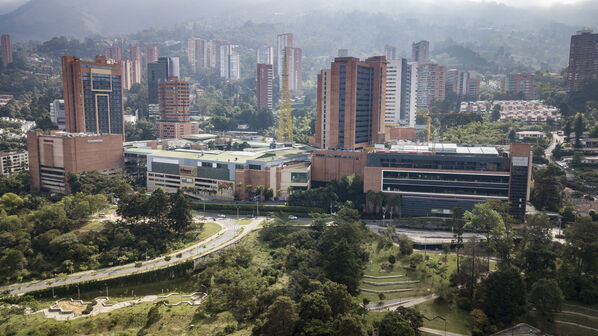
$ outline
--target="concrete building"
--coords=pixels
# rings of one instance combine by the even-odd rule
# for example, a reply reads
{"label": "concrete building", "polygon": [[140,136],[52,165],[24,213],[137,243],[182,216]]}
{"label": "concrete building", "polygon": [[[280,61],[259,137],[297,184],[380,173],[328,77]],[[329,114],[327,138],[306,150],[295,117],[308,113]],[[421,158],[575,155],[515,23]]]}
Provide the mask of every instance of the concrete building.
{"label": "concrete building", "polygon": [[531,100],[535,98],[535,78],[534,74],[530,73],[521,73],[517,74],[512,74],[509,78],[509,85],[508,90],[514,92],[515,94],[520,95],[522,99]]}
{"label": "concrete building", "polygon": [[361,61],[357,58],[347,57],[335,58],[330,70],[322,71],[318,78],[316,133],[311,142],[321,148],[327,148],[358,149],[373,145],[380,137],[384,137],[385,129],[384,125],[385,107],[384,103],[386,88],[386,61],[384,56],[377,56]]}
{"label": "concrete building", "polygon": [[120,47],[116,45],[112,45],[112,46],[106,48],[106,53],[107,57],[115,61],[115,62],[119,62],[122,60],[122,56],[121,49]]}
{"label": "concrete building", "polygon": [[151,192],[159,187],[170,193],[176,192],[179,188],[183,188],[187,193],[200,198],[233,199],[237,192],[237,198],[247,198],[246,186],[251,186],[255,187],[262,186],[266,189],[272,189],[275,198],[286,198],[290,190],[305,190],[310,188],[310,149],[301,147],[297,148],[257,149],[241,151],[171,150],[162,150],[153,144],[141,145],[126,145],[125,150],[125,160],[127,171],[138,176],[147,174],[147,190]]}
{"label": "concrete building", "polygon": [[273,106],[273,64],[257,64],[256,92],[257,100],[257,106],[259,111],[266,109],[272,112]]}
{"label": "concrete building", "polygon": [[412,43],[412,60],[421,64],[426,63],[430,61],[429,54],[429,41],[423,40],[421,41]]}
{"label": "concrete building", "polygon": [[123,91],[122,74],[120,65],[108,63],[106,59],[96,57],[95,62],[83,61],[77,57],[69,56],[63,56],[62,61],[64,106],[65,114],[65,131],[73,133],[119,134],[124,141],[125,132],[123,118]]}
{"label": "concrete building", "polygon": [[208,41],[196,37],[188,38],[187,54],[188,62],[191,66],[192,70],[195,72],[200,68],[207,68],[209,64],[209,45]]}
{"label": "concrete building", "polygon": [[[288,47],[284,49],[285,57],[287,57],[288,74],[289,84],[289,88],[291,97],[297,97],[303,95],[302,82],[302,48],[294,48]],[[282,90],[282,85],[280,85],[280,89]]]}
{"label": "concrete building", "polygon": [[586,28],[586,29],[581,30],[571,37],[567,83],[567,91],[570,92],[580,90],[588,81],[598,79],[598,34],[592,33],[592,30]]}
{"label": "concrete building", "polygon": [[43,134],[32,131],[27,134],[27,143],[29,159],[29,167],[31,178],[31,186],[33,190],[43,190],[60,193],[69,193],[68,177],[69,173],[80,173],[92,171],[99,171],[105,173],[114,173],[123,169],[123,137],[118,134],[110,134],[72,133],[53,131],[49,134]]}
{"label": "concrete building", "polygon": [[181,138],[184,136],[198,133],[197,127],[190,122],[190,115],[189,108],[190,104],[189,97],[189,83],[185,81],[181,81],[176,77],[169,77],[168,80],[159,82],[159,102],[160,120],[156,123],[157,127],[158,138],[164,139],[173,138]]}
{"label": "concrete building", "polygon": [[462,71],[455,69],[451,69],[447,71],[446,82],[446,91],[447,93],[451,92],[461,97],[465,97],[467,94],[467,88],[468,88],[467,84],[470,78],[470,75],[468,71]]}
{"label": "concrete building", "polygon": [[230,42],[225,40],[210,40],[208,50],[209,48],[209,63],[211,68],[220,69],[221,69],[221,47],[230,45]]}
{"label": "concrete building", "polygon": [[385,116],[385,125],[390,126],[407,125],[413,127],[415,126],[416,116],[417,80],[417,63],[413,62],[409,62],[403,58],[401,59],[393,59],[387,61],[386,74]]}
{"label": "concrete building", "polygon": [[140,46],[139,45],[135,45],[135,46],[130,47],[127,52],[127,59],[131,60],[132,61],[139,61],[140,65],[142,61],[142,50]]}
{"label": "concrete building", "polygon": [[141,83],[142,73],[142,69],[141,65],[143,60],[142,59],[142,54],[141,47],[136,45],[128,49],[127,54],[127,58],[131,63],[131,80],[132,84]]}
{"label": "concrete building", "polygon": [[293,33],[285,33],[277,35],[276,58],[277,58],[276,65],[277,69],[276,74],[278,78],[281,78],[283,71],[283,65],[285,52],[285,48],[289,47],[292,48],[293,46]]}
{"label": "concrete building", "polygon": [[3,34],[0,39],[1,40],[2,58],[3,68],[6,69],[8,65],[12,63],[13,62],[12,47],[10,35],[6,34]]}
{"label": "concrete building", "polygon": [[11,94],[0,94],[0,106],[2,106],[6,105],[9,101],[14,99],[14,96]]}
{"label": "concrete building", "polygon": [[159,117],[158,94],[158,85],[160,81],[165,81],[170,77],[180,77],[179,66],[179,57],[160,57],[157,62],[148,64],[148,89],[149,119],[156,119]]}
{"label": "concrete building", "polygon": [[65,130],[66,126],[65,113],[64,104],[64,100],[60,99],[61,100],[54,100],[50,105],[50,119],[55,127],[61,130]]}
{"label": "concrete building", "polygon": [[122,76],[122,81],[123,89],[128,91],[129,90],[130,90],[133,83],[133,66],[132,61],[128,60],[120,60],[122,61],[118,62],[121,68]]}
{"label": "concrete building", "polygon": [[273,65],[274,63],[274,48],[270,46],[264,45],[265,46],[261,46],[256,49],[256,64],[266,64]]}
{"label": "concrete building", "polygon": [[476,101],[479,99],[480,91],[480,79],[474,78],[470,78],[467,82],[467,99]]}
{"label": "concrete building", "polygon": [[148,68],[148,64],[157,62],[159,57],[158,48],[154,46],[150,45],[145,45],[145,65],[144,65],[146,69]]}
{"label": "concrete building", "polygon": [[416,106],[418,108],[428,108],[433,101],[444,101],[446,96],[446,67],[431,63],[423,64],[418,63],[417,72],[417,82],[418,80]]}
{"label": "concrete building", "polygon": [[240,80],[240,55],[235,50],[237,46],[229,44],[225,45],[221,45],[219,54],[220,60],[220,77],[228,81],[236,81]]}
{"label": "concrete building", "polygon": [[0,152],[0,176],[6,177],[20,172],[28,171],[29,167],[28,153],[25,151],[20,151],[18,152]]}
{"label": "concrete building", "polygon": [[385,53],[386,60],[389,61],[397,59],[396,47],[389,45],[385,45],[384,49]]}
{"label": "concrete building", "polygon": [[512,144],[508,153],[503,153],[493,147],[462,147],[455,144],[430,144],[425,146],[407,145],[392,146],[390,150],[383,149],[370,152],[318,150],[313,153],[311,172],[313,186],[319,186],[347,175],[356,174],[364,180],[364,193],[371,191],[400,196],[400,216],[438,216],[449,217],[453,208],[460,207],[466,210],[472,209],[474,205],[489,199],[508,200],[511,204],[509,212],[517,218],[523,219],[530,193],[532,159],[531,146],[524,144]]}

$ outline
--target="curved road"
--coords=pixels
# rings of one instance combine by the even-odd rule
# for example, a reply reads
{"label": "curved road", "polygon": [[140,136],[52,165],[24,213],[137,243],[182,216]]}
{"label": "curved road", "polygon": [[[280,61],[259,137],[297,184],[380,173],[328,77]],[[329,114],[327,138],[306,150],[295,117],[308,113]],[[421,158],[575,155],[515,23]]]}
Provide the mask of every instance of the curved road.
{"label": "curved road", "polygon": [[[135,267],[135,263],[88,271],[75,273],[62,277],[16,284],[0,287],[0,292],[6,292],[10,294],[20,294],[48,288],[94,280],[102,280],[124,276],[138,273],[142,273],[170,266],[180,262],[200,257],[224,248],[238,241],[252,231],[258,228],[260,224],[266,217],[260,217],[254,219],[249,225],[240,226],[233,218],[219,218],[214,220],[223,228],[218,233],[207,239],[190,246],[184,249],[173,252],[167,255],[172,258],[168,261],[165,260],[165,255],[143,262],[140,267]],[[175,257],[180,253],[182,257]]]}

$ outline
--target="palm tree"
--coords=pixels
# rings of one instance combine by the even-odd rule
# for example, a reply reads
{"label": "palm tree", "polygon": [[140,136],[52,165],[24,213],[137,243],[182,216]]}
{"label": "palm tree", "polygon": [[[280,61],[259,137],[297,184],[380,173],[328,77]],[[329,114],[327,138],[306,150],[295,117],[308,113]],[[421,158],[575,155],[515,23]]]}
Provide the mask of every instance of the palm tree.
{"label": "palm tree", "polygon": [[257,195],[261,197],[262,196],[265,189],[263,185],[260,185],[256,186],[256,191]]}

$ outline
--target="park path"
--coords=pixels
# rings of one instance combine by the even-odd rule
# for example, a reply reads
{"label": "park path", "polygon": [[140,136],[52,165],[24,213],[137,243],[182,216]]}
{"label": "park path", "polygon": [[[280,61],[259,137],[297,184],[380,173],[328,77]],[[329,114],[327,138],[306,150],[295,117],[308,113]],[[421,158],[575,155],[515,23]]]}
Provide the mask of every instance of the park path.
{"label": "park path", "polygon": [[590,319],[598,320],[598,318],[597,316],[593,316],[577,312],[572,311],[568,311],[564,310],[556,313],[559,313],[575,315]]}
{"label": "park path", "polygon": [[375,311],[390,311],[395,309],[400,306],[405,307],[411,307],[418,304],[428,301],[436,299],[439,295],[433,294],[422,297],[403,298],[383,301],[383,305],[378,305],[378,303],[368,303],[368,310]]}
{"label": "park path", "polygon": [[443,336],[469,336],[467,335],[451,332],[445,332],[444,330],[440,330],[423,327],[420,327],[419,330],[423,332],[425,332],[431,334]]}
{"label": "park path", "polygon": [[557,320],[555,320],[555,323],[565,324],[575,326],[581,328],[590,330],[598,332],[598,329],[590,327],[580,324],[572,322],[563,321]]}
{"label": "park path", "polygon": [[390,279],[403,277],[405,275],[399,275],[381,276],[363,275],[363,278],[376,279]]}
{"label": "park path", "polygon": [[4,292],[10,294],[20,294],[55,287],[79,283],[89,281],[95,281],[121,277],[136,274],[143,273],[169,267],[181,262],[209,255],[217,251],[225,248],[237,242],[251,232],[259,228],[260,223],[267,218],[263,217],[257,217],[250,224],[242,226],[237,223],[233,218],[218,218],[214,221],[222,227],[219,232],[207,239],[196,243],[186,248],[167,254],[171,258],[167,261],[164,255],[147,261],[142,262],[141,268],[137,266],[133,263],[100,269],[74,273],[66,276],[47,279],[40,281],[33,281],[0,287],[0,292]]}

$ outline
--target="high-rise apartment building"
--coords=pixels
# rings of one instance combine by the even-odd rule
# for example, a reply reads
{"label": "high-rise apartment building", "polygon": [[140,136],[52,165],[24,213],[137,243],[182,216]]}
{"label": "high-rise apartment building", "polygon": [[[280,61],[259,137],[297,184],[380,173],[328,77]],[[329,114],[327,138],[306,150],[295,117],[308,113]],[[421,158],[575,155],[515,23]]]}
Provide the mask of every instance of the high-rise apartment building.
{"label": "high-rise apartment building", "polygon": [[61,130],[65,130],[66,126],[65,115],[64,104],[64,100],[60,99],[61,100],[54,100],[50,105],[50,119],[54,126]]}
{"label": "high-rise apartment building", "polygon": [[142,58],[142,52],[140,46],[134,46],[129,48],[127,58],[131,61],[132,73],[132,84],[141,83],[142,73],[142,67],[141,65],[143,61]]}
{"label": "high-rise apartment building", "polygon": [[272,112],[273,106],[273,64],[257,64],[257,85],[256,90],[258,110],[266,109]]}
{"label": "high-rise apartment building", "polygon": [[191,66],[194,73],[199,68],[207,68],[209,64],[209,58],[208,60],[209,52],[209,45],[208,41],[200,38],[193,37],[188,40],[187,52],[188,62]]}
{"label": "high-rise apartment building", "polygon": [[521,96],[521,98],[527,100],[531,100],[535,98],[535,78],[534,74],[530,73],[519,73],[510,75],[509,80],[509,85],[508,90],[516,94]]}
{"label": "high-rise apartment building", "polygon": [[222,60],[221,54],[222,46],[226,46],[230,45],[230,42],[225,40],[210,40],[209,43],[209,63],[211,68],[220,69],[221,69],[221,58]]}
{"label": "high-rise apartment building", "polygon": [[236,81],[240,79],[240,56],[235,50],[237,46],[229,44],[227,45],[221,45],[219,54],[220,58],[220,76],[228,81]]}
{"label": "high-rise apartment building", "polygon": [[412,45],[412,60],[417,62],[420,63],[424,63],[429,62],[430,58],[429,57],[429,41],[423,40],[416,43],[414,42]]}
{"label": "high-rise apartment building", "polygon": [[107,48],[106,49],[106,53],[107,57],[115,61],[115,62],[119,62],[122,60],[122,56],[121,49],[120,47],[116,45],[113,45]]}
{"label": "high-rise apartment building", "polygon": [[148,64],[148,90],[149,118],[152,119],[157,119],[159,115],[158,100],[158,82],[165,81],[170,77],[180,77],[179,64],[179,57],[160,57],[157,62]]}
{"label": "high-rise apartment building", "polygon": [[293,46],[293,33],[284,33],[277,35],[277,50],[276,48],[277,65],[276,63],[277,69],[276,74],[278,78],[281,78],[283,71],[283,67],[285,51],[285,48],[289,47],[292,48]]}
{"label": "high-rise apartment building", "polygon": [[2,55],[1,53],[2,59],[3,67],[5,70],[7,66],[13,62],[12,49],[11,40],[10,35],[6,34],[5,34],[1,36],[1,43]]}
{"label": "high-rise apartment building", "polygon": [[568,92],[576,91],[580,89],[590,80],[594,80],[598,79],[598,34],[593,34],[591,29],[585,29],[579,31],[571,37],[571,38],[567,84],[567,88]]}
{"label": "high-rise apartment building", "polygon": [[130,47],[127,52],[127,59],[134,61],[139,61],[141,65],[142,59],[142,51],[140,46],[136,45],[131,47]]}
{"label": "high-rise apartment building", "polygon": [[417,108],[428,108],[433,101],[444,101],[446,96],[446,67],[435,64],[428,63],[418,65],[417,70],[417,79],[418,83],[416,104]]}
{"label": "high-rise apartment building", "polygon": [[123,92],[122,73],[120,65],[109,63],[106,58],[99,57],[93,62],[82,61],[80,58],[71,56],[62,56],[62,63],[65,118],[67,132],[80,133],[113,134],[120,134],[124,140],[123,103],[122,96]]}
{"label": "high-rise apartment building", "polygon": [[387,61],[386,72],[385,116],[384,121],[387,126],[407,125],[411,127],[415,126],[416,116],[417,78],[417,63],[413,62],[408,62],[407,59],[402,58]]}
{"label": "high-rise apartment building", "polygon": [[[302,48],[296,48],[286,47],[283,52],[287,59],[288,73],[290,96],[295,97],[303,95],[302,84]],[[281,88],[282,91],[282,85]]]}
{"label": "high-rise apartment building", "polygon": [[394,60],[397,58],[396,51],[396,47],[389,45],[385,45],[384,49],[385,53],[385,58],[386,56],[387,61]]}
{"label": "high-rise apartment building", "polygon": [[357,149],[370,146],[377,142],[380,136],[384,137],[384,103],[386,80],[386,59],[382,56],[368,58],[364,61],[351,57],[335,58],[330,70],[323,70],[318,77],[316,133],[313,139],[315,144],[321,148],[342,149]]}
{"label": "high-rise apartment building", "polygon": [[189,109],[190,104],[189,93],[189,83],[185,81],[181,81],[176,77],[170,77],[165,81],[159,82],[159,103],[160,119],[157,123],[158,138],[180,138],[186,135],[197,133],[198,130],[196,124],[191,124]]}
{"label": "high-rise apartment building", "polygon": [[469,71],[462,71],[455,69],[451,69],[447,71],[446,80],[446,91],[447,93],[451,92],[457,95],[462,97],[467,94],[467,84],[469,80],[470,76]]}
{"label": "high-rise apartment building", "polygon": [[158,52],[158,48],[154,46],[150,45],[145,45],[145,68],[147,68],[149,63],[154,63],[158,61],[159,54]]}
{"label": "high-rise apartment building", "polygon": [[274,63],[274,51],[273,47],[265,45],[266,46],[261,46],[256,49],[256,63],[259,64],[269,64],[273,65]]}
{"label": "high-rise apartment building", "polygon": [[128,60],[121,60],[119,63],[121,67],[122,77],[122,81],[123,89],[126,90],[130,90],[133,83],[133,68],[132,61]]}
{"label": "high-rise apartment building", "polygon": [[5,177],[18,173],[28,171],[29,167],[28,152],[26,151],[10,152],[4,152],[0,151],[0,176]]}
{"label": "high-rise apartment building", "polygon": [[480,91],[480,79],[474,78],[469,78],[467,82],[467,95],[466,95],[469,100],[477,101],[479,99]]}

